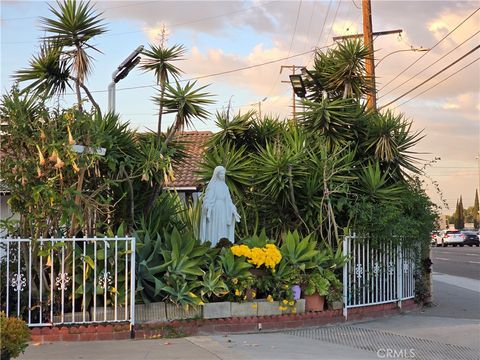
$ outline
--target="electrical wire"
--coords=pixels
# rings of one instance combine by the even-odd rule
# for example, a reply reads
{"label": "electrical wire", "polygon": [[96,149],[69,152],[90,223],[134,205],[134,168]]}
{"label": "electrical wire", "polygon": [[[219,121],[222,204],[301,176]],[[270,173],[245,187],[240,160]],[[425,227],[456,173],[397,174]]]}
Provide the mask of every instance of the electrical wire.
{"label": "electrical wire", "polygon": [[[293,58],[306,55],[307,54],[316,51],[314,50],[308,50],[310,51],[300,53],[277,59],[272,60],[262,63],[252,65],[234,69],[224,71],[205,75],[203,75],[186,79],[179,80],[179,82],[186,82],[196,80],[223,75],[246,70],[271,64]],[[121,88],[117,88],[116,91],[128,90],[144,88],[155,87],[156,85],[157,84],[145,85]],[[103,93],[109,90],[94,90],[90,93]],[[330,44],[321,48],[326,48],[330,47],[335,44]],[[75,95],[75,93],[67,93],[63,95]]]}
{"label": "electrical wire", "polygon": [[303,51],[307,51],[306,50],[308,43],[309,38],[308,35],[310,32],[312,20],[316,10],[317,6],[317,2],[314,2],[313,8],[311,12],[308,24],[307,31],[307,35],[305,38],[304,44]]}
{"label": "electrical wire", "polygon": [[[142,6],[150,3],[154,3],[157,1],[147,1],[143,2],[136,2],[132,4],[123,5],[117,6],[107,7],[102,9],[98,9],[101,11],[113,9],[120,8],[135,6]],[[35,19],[39,17],[37,16],[31,16],[27,17],[20,17],[12,18],[0,19],[0,21],[4,22],[5,21],[16,21],[20,20]]]}
{"label": "electrical wire", "polygon": [[319,44],[323,34],[324,29],[328,16],[330,12],[330,10],[332,3],[333,0],[330,0],[327,10],[324,20],[323,24],[322,25],[321,31],[318,38],[316,44],[315,42],[315,47],[318,47]]}
{"label": "electrical wire", "polygon": [[422,73],[437,63],[442,60],[448,55],[457,49],[475,36],[480,33],[480,30],[479,30],[454,48],[445,54],[444,54],[440,57],[434,62],[418,72],[414,75],[386,93],[379,97],[377,100],[379,100],[405,84],[409,82]]}
{"label": "electrical wire", "polygon": [[[467,68],[473,64],[477,61],[480,60],[480,57],[474,60],[468,64],[458,70],[447,77],[428,88],[423,91],[422,92],[407,100],[396,106],[396,108],[397,108],[411,101],[419,96],[423,94],[442,83],[458,73]],[[453,168],[467,168],[465,167],[450,167]]]}
{"label": "electrical wire", "polygon": [[377,91],[381,91],[383,89],[395,80],[404,73],[425,56],[429,53],[455,31],[469,19],[474,15],[480,10],[480,8],[477,8],[476,10],[463,20],[452,30],[448,33],[441,39],[432,47],[430,49],[403,70],[392,79],[384,85]]}
{"label": "electrical wire", "polygon": [[[171,28],[187,25],[205,21],[223,17],[247,11],[256,8],[272,4],[278,2],[278,0],[270,1],[271,2],[262,3],[243,9],[217,15],[210,16],[201,18],[194,20],[183,22],[175,23],[168,26]],[[132,31],[115,33],[106,33],[98,36],[105,37],[120,36],[144,32],[144,30],[136,30]],[[0,42],[1,45],[23,44],[30,43],[38,43],[38,41],[21,41],[19,42]]]}
{"label": "electrical wire", "polygon": [[480,48],[480,45],[477,45],[477,46],[456,60],[438,72],[428,78],[408,91],[404,93],[388,103],[380,107],[378,110],[380,110],[385,107],[390,105],[395,102],[404,97],[410,93],[434,78],[448,69],[460,61],[464,58],[468,56]]}
{"label": "electrical wire", "polygon": [[[292,37],[290,43],[289,50],[287,56],[287,58],[289,58],[293,45],[297,29],[300,13],[301,8],[303,0],[300,0],[297,10],[297,13],[293,32]],[[267,98],[270,97],[275,90],[278,84],[280,77],[280,73],[279,73],[276,78],[269,92],[268,93]]]}
{"label": "electrical wire", "polygon": [[335,22],[340,6],[342,2],[339,0],[338,3],[334,16],[333,20],[332,20],[330,28],[328,34],[327,34],[325,43],[327,43]]}

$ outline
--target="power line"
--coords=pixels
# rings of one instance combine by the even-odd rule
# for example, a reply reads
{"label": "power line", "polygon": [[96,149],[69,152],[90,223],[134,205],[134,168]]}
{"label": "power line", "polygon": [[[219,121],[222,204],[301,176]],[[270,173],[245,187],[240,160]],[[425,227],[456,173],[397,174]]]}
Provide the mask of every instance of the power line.
{"label": "power line", "polygon": [[[287,55],[287,59],[289,57],[292,49],[297,29],[300,12],[302,3],[303,0],[300,0],[297,10],[297,13],[295,22],[294,29],[291,40],[289,50]],[[268,93],[267,98],[271,96],[275,89],[278,84],[279,79],[280,77],[280,73],[279,73],[276,78],[269,92]]]}
{"label": "power line", "polygon": [[419,61],[425,56],[429,53],[444,40],[460,27],[462,25],[476,13],[480,10],[480,8],[478,8],[460,23],[452,30],[435,44],[434,46],[430,48],[430,50],[426,52],[412,63],[383,86],[377,91],[380,91],[391,83],[404,73],[415,64]]}
{"label": "power line", "polygon": [[[183,22],[176,23],[169,25],[170,28],[181,26],[192,24],[205,21],[223,17],[247,11],[256,8],[272,4],[278,2],[278,0],[270,1],[271,2],[262,3],[247,8],[229,12],[211,16],[201,18],[194,20]],[[121,36],[130,34],[139,33],[143,32],[145,30],[136,30],[132,31],[116,33],[112,33],[108,34],[108,33],[100,35],[100,36],[104,37]],[[0,43],[0,44],[5,45],[19,44],[32,43],[36,43],[39,41],[21,41],[19,42],[4,42]],[[117,8],[116,6],[111,8]]]}
{"label": "power line", "polygon": [[480,48],[480,45],[477,45],[477,46],[444,68],[427,79],[408,91],[393,100],[379,108],[379,110],[397,101],[410,93],[426,83],[432,79],[445,71],[460,61],[464,58],[468,56]]}
{"label": "power line", "polygon": [[480,57],[478,58],[461,68],[444,79],[438,82],[420,93],[409,99],[396,106],[396,108],[397,108],[407,103],[421,95],[435,87],[442,83],[471,65],[480,59]]}
{"label": "power line", "polygon": [[305,38],[303,50],[304,51],[306,50],[309,38],[308,34],[310,33],[311,26],[312,20],[316,10],[317,6],[317,2],[314,2],[313,8],[311,12],[308,24],[307,32],[307,36]]}
{"label": "power line", "polygon": [[[323,34],[324,29],[328,16],[329,15],[332,3],[333,0],[330,0],[329,3],[326,14],[325,15],[321,30],[317,40],[314,46],[317,48],[319,44]],[[315,53],[312,53],[312,55],[307,62],[307,67],[308,67],[310,63],[315,57]]]}
{"label": "power line", "polygon": [[[287,60],[293,58],[306,55],[307,54],[316,51],[314,50],[310,50],[308,51],[296,54],[290,56],[268,61],[263,63],[256,64],[239,68],[229,70],[200,76],[194,77],[187,79],[179,80],[179,82],[185,82],[207,78],[217,76],[224,75],[240,71],[248,70],[254,68],[263,66]],[[116,91],[128,90],[144,88],[153,87],[157,84],[152,84],[150,85],[143,85],[130,87],[120,88],[116,89]],[[101,93],[106,92],[109,90],[94,90],[90,93]],[[321,48],[327,48],[335,44],[330,44]],[[74,93],[67,93],[63,95],[74,95]]]}
{"label": "power line", "polygon": [[342,2],[340,1],[342,0],[338,0],[338,4],[335,12],[333,20],[332,20],[330,28],[326,38],[326,42],[324,43],[327,43],[335,22],[340,6]]}
{"label": "power line", "polygon": [[317,47],[319,45],[321,38],[323,34],[324,28],[329,14],[331,6],[333,0],[330,0],[327,10],[324,20],[323,24],[322,25],[321,31],[318,38],[315,46]]}
{"label": "power line", "polygon": [[480,33],[480,30],[479,30],[454,48],[448,52],[437,59],[437,60],[406,80],[399,85],[390,90],[386,93],[379,97],[378,99],[380,99],[386,96],[390,93],[412,80],[420,74],[430,68],[437,63],[442,60],[448,55],[457,49],[475,36]]}

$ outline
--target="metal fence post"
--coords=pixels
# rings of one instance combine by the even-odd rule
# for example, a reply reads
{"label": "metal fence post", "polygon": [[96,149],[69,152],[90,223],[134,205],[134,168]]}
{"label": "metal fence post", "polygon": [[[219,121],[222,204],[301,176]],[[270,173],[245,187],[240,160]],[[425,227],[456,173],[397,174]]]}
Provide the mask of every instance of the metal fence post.
{"label": "metal fence post", "polygon": [[397,297],[398,301],[397,302],[398,308],[402,309],[403,288],[403,267],[402,269],[403,263],[402,248],[402,244],[400,241],[400,244],[397,244],[396,258],[397,264],[396,271],[397,269]]}
{"label": "metal fence post", "polygon": [[[348,263],[343,264],[343,315],[345,319],[346,321],[348,317],[348,307],[347,309],[348,301]],[[349,255],[348,252],[348,242],[350,241],[350,237],[349,235],[344,237],[343,242],[343,256],[345,257]]]}
{"label": "metal fence post", "polygon": [[135,258],[136,244],[135,242],[136,240],[134,236],[133,238],[131,238],[131,273],[131,287],[130,289],[131,293],[131,297],[130,304],[131,308],[130,313],[131,311],[130,322],[130,327],[132,338],[134,334],[135,314],[135,293],[136,289],[135,284],[135,274],[136,262]]}

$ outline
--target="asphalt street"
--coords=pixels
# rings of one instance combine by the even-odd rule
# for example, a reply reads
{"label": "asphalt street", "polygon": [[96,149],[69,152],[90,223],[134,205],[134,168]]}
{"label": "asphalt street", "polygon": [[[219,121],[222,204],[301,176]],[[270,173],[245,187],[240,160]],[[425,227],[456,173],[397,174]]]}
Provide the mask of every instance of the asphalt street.
{"label": "asphalt street", "polygon": [[432,252],[433,272],[452,275],[473,279],[480,280],[480,247],[471,247],[467,246],[461,247],[433,247]]}

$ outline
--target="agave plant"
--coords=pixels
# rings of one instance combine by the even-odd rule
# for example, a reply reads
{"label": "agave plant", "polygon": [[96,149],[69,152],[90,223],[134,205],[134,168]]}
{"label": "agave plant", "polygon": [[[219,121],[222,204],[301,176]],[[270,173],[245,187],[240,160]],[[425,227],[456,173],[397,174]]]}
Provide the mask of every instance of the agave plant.
{"label": "agave plant", "polygon": [[297,231],[291,232],[289,231],[285,236],[283,243],[280,249],[282,255],[289,264],[303,271],[314,268],[316,264],[314,260],[319,252],[317,248],[317,243],[310,234],[302,238],[301,234]]}
{"label": "agave plant", "polygon": [[203,276],[202,280],[200,282],[200,291],[201,297],[204,302],[208,299],[216,298],[220,298],[224,296],[228,293],[228,288],[222,278],[223,274],[222,269],[215,270],[213,262]]}
{"label": "agave plant", "polygon": [[238,257],[234,256],[232,252],[228,249],[224,248],[221,252],[219,259],[219,264],[224,274],[227,279],[243,279],[248,278],[252,276],[249,270],[254,266],[249,263],[242,257]]}
{"label": "agave plant", "polygon": [[161,279],[166,267],[168,265],[164,260],[161,253],[161,249],[162,241],[159,235],[154,238],[148,232],[143,234],[135,233],[134,235],[137,241],[136,246],[136,279],[137,283],[136,288],[136,292],[139,293],[144,303],[149,303],[158,299],[160,293],[165,285]]}

